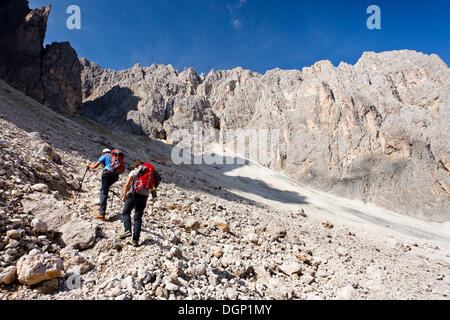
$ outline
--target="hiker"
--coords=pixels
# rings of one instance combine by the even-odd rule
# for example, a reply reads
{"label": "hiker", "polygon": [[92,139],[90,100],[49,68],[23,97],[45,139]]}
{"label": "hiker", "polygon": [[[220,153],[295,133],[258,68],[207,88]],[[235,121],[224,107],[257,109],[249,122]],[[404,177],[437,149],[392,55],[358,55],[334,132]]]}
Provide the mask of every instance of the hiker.
{"label": "hiker", "polygon": [[119,150],[116,149],[112,151],[109,149],[104,149],[102,155],[99,159],[97,163],[93,164],[86,163],[86,167],[90,169],[95,169],[102,165],[103,165],[102,182],[100,193],[100,204],[99,215],[96,217],[99,219],[105,221],[106,212],[108,196],[109,191],[111,187],[114,183],[118,181],[120,174],[125,171],[123,160],[123,153]]}
{"label": "hiker", "polygon": [[[123,209],[123,220],[125,232],[120,237],[122,240],[132,236],[132,244],[134,247],[138,247],[141,230],[142,218],[147,203],[148,197],[152,194],[153,199],[156,198],[156,189],[158,186],[161,179],[153,166],[148,163],[143,163],[139,160],[137,160],[134,166],[134,170],[129,173],[124,189],[123,203],[125,203]],[[134,223],[133,234],[131,228],[131,211],[135,208],[134,219]]]}

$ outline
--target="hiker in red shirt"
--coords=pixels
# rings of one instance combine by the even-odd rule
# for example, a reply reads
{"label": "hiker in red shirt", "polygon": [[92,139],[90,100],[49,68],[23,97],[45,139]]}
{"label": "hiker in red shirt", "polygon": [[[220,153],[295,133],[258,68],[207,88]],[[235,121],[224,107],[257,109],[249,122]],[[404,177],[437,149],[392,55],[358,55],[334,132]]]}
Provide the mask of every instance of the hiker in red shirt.
{"label": "hiker in red shirt", "polygon": [[[123,199],[124,203],[123,214],[122,212],[123,218],[125,233],[120,236],[120,239],[125,239],[133,235],[132,244],[134,246],[138,248],[142,222],[142,217],[147,203],[148,197],[152,194],[153,198],[156,198],[156,189],[158,186],[161,179],[159,175],[155,170],[154,166],[148,163],[143,163],[139,160],[135,162],[134,170],[130,172],[128,179],[124,188],[124,194]],[[134,232],[131,231],[131,211],[135,208],[134,221]]]}

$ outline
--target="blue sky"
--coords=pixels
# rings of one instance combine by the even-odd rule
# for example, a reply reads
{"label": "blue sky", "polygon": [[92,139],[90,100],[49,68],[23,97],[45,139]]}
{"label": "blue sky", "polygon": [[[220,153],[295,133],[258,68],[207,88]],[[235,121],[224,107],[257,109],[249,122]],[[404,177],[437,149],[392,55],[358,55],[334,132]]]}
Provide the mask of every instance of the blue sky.
{"label": "blue sky", "polygon": [[[450,1],[385,0],[323,0],[319,1],[257,0],[131,0],[124,1],[107,0],[29,0],[30,8],[38,8],[50,3],[52,7],[45,43],[68,40],[77,51],[80,57],[86,57],[104,67],[118,70],[132,67],[136,62],[146,67],[153,63],[170,64],[181,71],[186,67],[193,67],[199,72],[207,73],[212,69],[230,69],[238,66],[262,73],[269,69],[278,67],[282,69],[299,69],[313,64],[319,60],[328,59],[336,66],[342,61],[353,64],[357,61],[364,51],[381,51],[403,49],[417,50],[428,54],[437,53],[448,65],[450,61]],[[66,29],[67,7],[74,4],[81,8],[81,30],[70,30]],[[369,16],[366,12],[367,7],[374,4],[381,8],[381,30],[370,30],[365,26]]]}

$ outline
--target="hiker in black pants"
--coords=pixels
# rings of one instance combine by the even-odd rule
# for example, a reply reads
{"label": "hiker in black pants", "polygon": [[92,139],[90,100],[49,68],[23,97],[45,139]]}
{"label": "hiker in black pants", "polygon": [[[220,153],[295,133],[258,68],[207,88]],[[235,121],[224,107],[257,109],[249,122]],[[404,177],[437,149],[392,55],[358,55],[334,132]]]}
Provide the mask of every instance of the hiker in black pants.
{"label": "hiker in black pants", "polygon": [[[135,162],[134,170],[129,175],[124,190],[124,195],[122,200],[125,202],[122,215],[123,215],[123,220],[125,233],[120,236],[120,239],[125,239],[133,235],[132,242],[133,246],[138,247],[141,230],[142,218],[150,193],[154,196],[157,194],[154,192],[156,189],[155,183],[157,180],[159,185],[160,176],[155,171],[153,166],[147,163],[143,164],[139,160]],[[134,221],[134,231],[132,234],[131,221],[131,211],[135,208]]]}
{"label": "hiker in black pants", "polygon": [[103,155],[99,158],[98,162],[92,165],[87,162],[86,166],[91,169],[95,169],[101,165],[103,165],[102,183],[100,191],[100,205],[99,214],[97,218],[104,221],[105,219],[108,195],[110,188],[114,183],[118,181],[120,175],[115,173],[110,172],[111,166],[111,152],[108,148],[103,150]]}

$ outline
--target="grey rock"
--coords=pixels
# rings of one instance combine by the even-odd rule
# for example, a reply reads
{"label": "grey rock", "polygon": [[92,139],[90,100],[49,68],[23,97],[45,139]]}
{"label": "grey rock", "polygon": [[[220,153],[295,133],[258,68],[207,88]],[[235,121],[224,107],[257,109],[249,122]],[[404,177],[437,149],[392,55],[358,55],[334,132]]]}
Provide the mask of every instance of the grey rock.
{"label": "grey rock", "polygon": [[41,140],[40,134],[37,132],[32,132],[27,135],[32,139],[37,140]]}
{"label": "grey rock", "polygon": [[32,190],[35,191],[44,193],[48,193],[49,191],[49,189],[47,185],[40,183],[41,184],[36,184],[32,186],[31,187]]}
{"label": "grey rock", "polygon": [[339,289],[336,296],[336,300],[352,300],[356,298],[357,290],[352,287],[350,285],[343,288]]}
{"label": "grey rock", "polygon": [[[82,57],[80,61],[82,65],[83,106],[81,114],[108,126],[112,125],[135,134],[145,134],[158,138],[168,138],[174,143],[179,141],[180,137],[173,133],[180,128],[192,128],[192,121],[203,121],[203,128],[211,128],[217,125],[217,120],[206,99],[197,95],[190,95],[190,92],[194,93],[198,78],[193,70],[189,70],[179,76],[178,72],[170,66],[154,65],[148,68],[144,68],[136,64],[131,70],[116,72],[112,70],[104,70],[96,64]],[[113,113],[105,112],[111,106],[115,109]],[[141,114],[147,115],[142,118]]]}
{"label": "grey rock", "polygon": [[276,150],[271,150],[263,164],[259,159],[251,159],[277,171],[282,171],[309,186],[345,197],[367,201],[403,214],[436,221],[450,220],[450,154],[448,125],[450,118],[448,106],[450,82],[449,67],[435,54],[428,55],[408,50],[377,53],[365,52],[354,66],[342,62],[337,68],[328,61],[320,61],[301,70],[269,70],[264,75],[240,68],[211,72],[202,79],[191,68],[180,73],[170,66],[156,65],[149,67],[136,66],[131,69],[119,71],[106,70],[82,58],[83,115],[107,125],[118,127],[132,133],[145,134],[155,138],[166,138],[169,143],[177,143],[180,139],[177,129],[192,130],[194,120],[202,121],[203,129],[216,128],[231,134],[230,143],[236,140],[231,130],[257,128],[279,133]]}
{"label": "grey rock", "polygon": [[70,246],[66,246],[65,248],[61,249],[59,253],[60,257],[61,257],[65,260],[69,260],[71,258],[79,256],[79,251]]}
{"label": "grey rock", "polygon": [[94,265],[88,261],[83,257],[79,255],[76,255],[69,258],[64,262],[64,270],[68,273],[77,273],[81,275],[86,273],[95,267],[94,266]]}
{"label": "grey rock", "polygon": [[289,275],[297,274],[302,272],[303,268],[301,264],[295,261],[285,261],[281,266],[280,264],[279,269],[286,274]]}
{"label": "grey rock", "polygon": [[38,233],[45,233],[48,231],[48,227],[46,223],[43,221],[36,218],[31,221],[31,225],[34,231]]}
{"label": "grey rock", "polygon": [[175,292],[179,290],[180,287],[177,285],[171,282],[166,281],[165,286],[165,288],[169,291]]}
{"label": "grey rock", "polygon": [[194,218],[190,218],[185,222],[184,227],[187,232],[196,231],[198,231],[200,227],[200,223]]}
{"label": "grey rock", "polygon": [[225,254],[224,254],[220,261],[221,261],[222,266],[226,268],[227,267],[235,264],[236,262],[236,257],[231,254],[227,253]]}
{"label": "grey rock", "polygon": [[28,254],[28,256],[37,256],[42,254],[44,253],[40,250],[36,248],[34,249],[32,249]]}
{"label": "grey rock", "polygon": [[280,224],[276,222],[272,222],[268,224],[265,229],[265,233],[269,236],[271,236],[273,240],[277,240],[286,236],[287,232],[286,229],[279,225]]}
{"label": "grey rock", "polygon": [[201,265],[197,265],[195,268],[194,274],[197,276],[201,276],[206,274],[207,269],[207,265],[205,264],[199,264]]}
{"label": "grey rock", "polygon": [[178,226],[184,226],[184,224],[183,219],[179,216],[175,214],[176,215],[171,216],[170,219],[171,223]]}
{"label": "grey rock", "polygon": [[118,297],[123,294],[122,290],[119,288],[114,288],[110,293],[111,296],[114,297]]}
{"label": "grey rock", "polygon": [[166,260],[164,264],[167,269],[169,272],[178,276],[182,275],[183,273],[183,264],[181,260],[172,261]]}
{"label": "grey rock", "polygon": [[96,236],[97,234],[98,226],[92,223],[79,219],[75,219],[61,227],[60,231],[62,232],[62,239],[67,246],[72,246],[73,248],[81,250],[91,248],[95,243]]}
{"label": "grey rock", "polygon": [[49,230],[54,230],[59,231],[62,226],[67,223],[71,220],[70,209],[61,201],[57,201],[53,196],[49,194],[38,193],[36,194],[32,194],[26,199],[22,200],[22,205],[25,212],[29,212],[33,213],[36,218],[39,219],[47,224]]}
{"label": "grey rock", "polygon": [[148,283],[152,280],[153,277],[151,273],[146,270],[142,269],[140,269],[138,270],[138,274],[137,276],[140,282],[142,282],[144,285]]}
{"label": "grey rock", "polygon": [[138,281],[132,276],[127,276],[121,283],[123,288],[125,288],[129,291],[138,290],[142,289],[142,284]]}
{"label": "grey rock", "polygon": [[62,164],[62,161],[60,156],[48,143],[44,142],[40,142],[38,145],[40,150],[39,151],[39,152],[43,157],[51,159],[53,161],[58,164]]}

